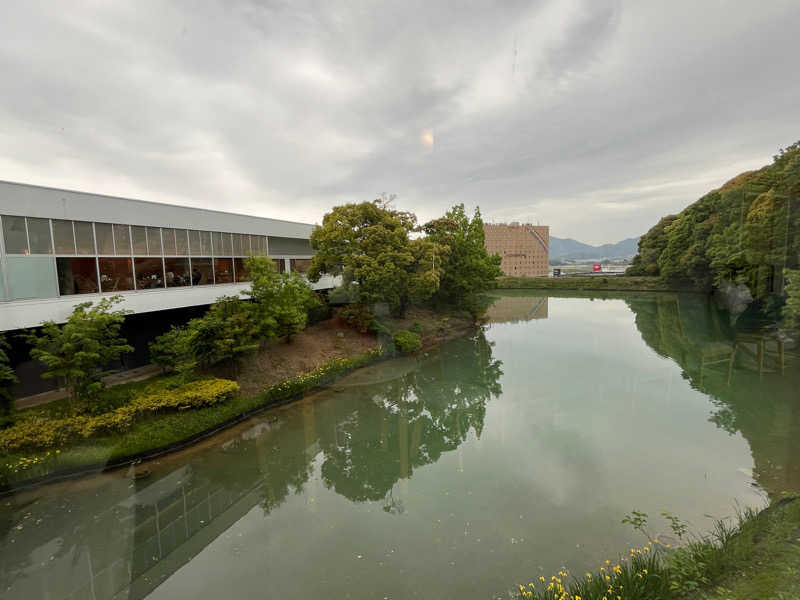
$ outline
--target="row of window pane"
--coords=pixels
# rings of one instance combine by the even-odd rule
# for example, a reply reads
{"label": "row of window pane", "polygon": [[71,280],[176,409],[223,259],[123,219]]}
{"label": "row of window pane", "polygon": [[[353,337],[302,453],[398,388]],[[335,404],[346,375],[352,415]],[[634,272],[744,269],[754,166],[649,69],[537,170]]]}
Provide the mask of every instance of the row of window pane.
{"label": "row of window pane", "polygon": [[[192,259],[191,266],[188,258],[165,258],[162,265],[162,258],[79,258],[57,257],[56,262],[60,295],[67,295],[134,290],[134,272],[135,274],[135,290],[160,289],[166,287],[177,287],[215,284],[214,274],[217,284],[234,283],[234,269],[236,282],[250,281],[249,274],[244,265],[244,258],[202,258]],[[214,267],[212,271],[212,259]]]}
{"label": "row of window pane", "polygon": [[134,256],[188,256],[232,256],[265,255],[267,248],[267,236],[167,228],[100,223],[84,222],[52,219],[52,240],[50,229],[51,223],[50,219],[10,216],[2,216],[3,230],[6,253],[13,254],[92,254],[96,253],[101,255]]}

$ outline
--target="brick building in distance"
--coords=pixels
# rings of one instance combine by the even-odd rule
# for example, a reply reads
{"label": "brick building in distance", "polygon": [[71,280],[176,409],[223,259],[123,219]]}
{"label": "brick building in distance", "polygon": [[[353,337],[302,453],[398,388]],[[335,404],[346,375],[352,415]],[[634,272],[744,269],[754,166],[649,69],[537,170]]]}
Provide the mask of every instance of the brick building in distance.
{"label": "brick building in distance", "polygon": [[525,276],[532,277],[549,275],[549,226],[513,223],[507,224],[484,224],[485,242],[486,251],[490,254],[499,254],[502,258],[501,268],[504,274],[510,276]]}

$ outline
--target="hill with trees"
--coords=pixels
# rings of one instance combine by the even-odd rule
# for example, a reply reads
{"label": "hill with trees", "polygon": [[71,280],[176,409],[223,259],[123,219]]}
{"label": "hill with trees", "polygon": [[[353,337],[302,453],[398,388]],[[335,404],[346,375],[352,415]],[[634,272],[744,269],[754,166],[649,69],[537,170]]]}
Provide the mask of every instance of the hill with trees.
{"label": "hill with trees", "polygon": [[678,214],[664,217],[639,240],[639,251],[627,273],[631,275],[656,275],[669,280],[689,282],[699,289],[710,289],[728,284],[745,285],[754,299],[767,308],[783,305],[787,292],[790,296],[784,314],[789,318],[794,318],[791,307],[797,304],[795,294],[800,266],[800,141],[776,153],[772,163],[758,170],[745,172],[705,195]]}

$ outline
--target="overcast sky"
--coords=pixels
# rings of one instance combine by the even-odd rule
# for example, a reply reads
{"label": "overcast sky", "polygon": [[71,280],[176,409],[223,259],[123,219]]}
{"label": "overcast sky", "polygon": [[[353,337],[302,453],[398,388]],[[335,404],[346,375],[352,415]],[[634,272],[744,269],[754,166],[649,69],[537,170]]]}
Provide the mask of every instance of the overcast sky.
{"label": "overcast sky", "polygon": [[777,149],[800,139],[800,4],[799,0],[659,1],[542,0],[533,2],[412,1],[386,2],[154,2],[27,2],[4,2],[0,26],[0,179],[317,223],[330,205],[373,199],[383,192],[398,194],[397,205],[427,221],[457,202],[480,206],[487,221],[524,220],[550,225],[552,235],[594,243],[612,242],[644,232],[664,214],[677,211],[741,171],[768,163]]}

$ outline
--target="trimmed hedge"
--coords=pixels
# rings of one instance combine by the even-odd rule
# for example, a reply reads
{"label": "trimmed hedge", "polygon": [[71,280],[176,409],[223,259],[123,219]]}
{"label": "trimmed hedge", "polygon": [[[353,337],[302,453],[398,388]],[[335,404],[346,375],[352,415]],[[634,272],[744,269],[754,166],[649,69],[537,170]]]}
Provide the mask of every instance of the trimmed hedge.
{"label": "trimmed hedge", "polygon": [[0,431],[0,451],[6,453],[29,448],[47,448],[63,445],[73,440],[90,438],[94,436],[125,431],[132,426],[137,416],[167,411],[178,411],[210,406],[230,400],[239,390],[238,383],[223,379],[204,379],[187,383],[175,389],[164,389],[136,398],[129,404],[100,415],[78,415],[55,419],[38,416],[28,420],[21,421],[12,427]]}

